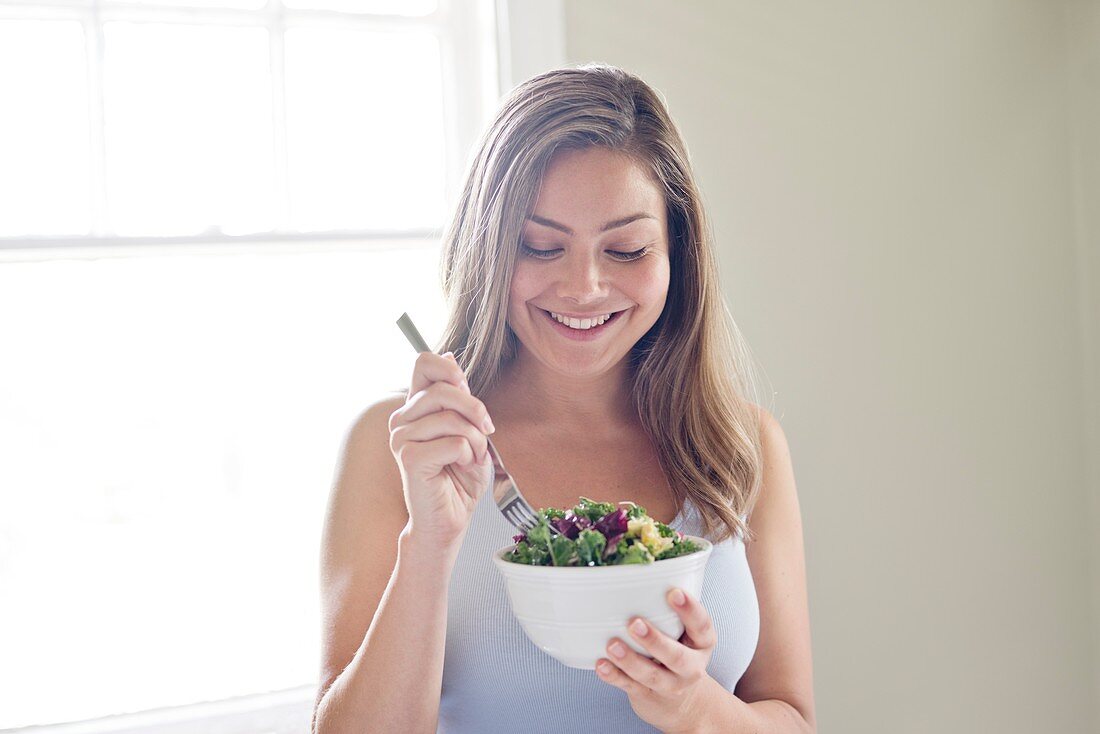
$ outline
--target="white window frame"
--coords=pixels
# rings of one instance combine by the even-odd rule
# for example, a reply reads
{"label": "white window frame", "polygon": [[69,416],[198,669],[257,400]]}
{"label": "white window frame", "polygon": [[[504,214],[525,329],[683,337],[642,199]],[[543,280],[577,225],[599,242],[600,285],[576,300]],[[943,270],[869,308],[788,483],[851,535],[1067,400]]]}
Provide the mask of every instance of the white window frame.
{"label": "white window frame", "polygon": [[[270,58],[272,81],[277,186],[285,200],[288,191],[286,150],[282,29],[287,18],[380,30],[415,28],[431,30],[440,41],[446,157],[445,196],[448,202],[456,201],[467,156],[498,104],[501,91],[497,53],[498,27],[496,0],[440,0],[436,13],[422,17],[391,16],[284,8],[282,0],[268,0],[262,9],[146,7],[103,0],[0,0],[0,18],[74,20],[84,25],[88,79],[92,171],[89,185],[93,194],[91,234],[75,236],[36,236],[0,237],[0,261],[153,254],[180,249],[248,250],[297,249],[312,243],[366,248],[422,245],[439,240],[440,229],[326,231],[321,233],[287,231],[284,220],[273,232],[235,236],[216,231],[192,236],[116,236],[106,231],[105,140],[103,110],[103,52],[102,23],[110,21],[155,21],[260,26],[271,30]],[[283,217],[287,216],[288,206],[279,207]]]}

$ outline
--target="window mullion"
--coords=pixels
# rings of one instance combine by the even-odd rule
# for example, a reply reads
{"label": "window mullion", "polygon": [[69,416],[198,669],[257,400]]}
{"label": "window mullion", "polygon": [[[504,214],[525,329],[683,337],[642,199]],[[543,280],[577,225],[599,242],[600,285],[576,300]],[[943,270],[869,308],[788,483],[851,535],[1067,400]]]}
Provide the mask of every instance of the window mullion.
{"label": "window mullion", "polygon": [[275,204],[276,221],[275,225],[276,231],[289,231],[292,219],[288,167],[286,111],[285,58],[285,15],[282,0],[270,0],[268,8],[272,14],[269,26],[269,53],[272,90],[273,139],[275,161],[276,195],[279,200]]}
{"label": "window mullion", "polygon": [[110,228],[106,179],[106,157],[104,107],[104,37],[102,23],[99,14],[99,1],[95,0],[89,12],[83,18],[85,37],[88,101],[90,160],[90,171],[89,190],[91,198],[91,224],[90,233],[94,238],[108,233]]}
{"label": "window mullion", "polygon": [[445,201],[449,203],[458,199],[460,182],[458,174],[462,166],[461,123],[459,119],[458,80],[458,57],[453,32],[449,29],[436,35],[440,51],[440,65],[445,143]]}

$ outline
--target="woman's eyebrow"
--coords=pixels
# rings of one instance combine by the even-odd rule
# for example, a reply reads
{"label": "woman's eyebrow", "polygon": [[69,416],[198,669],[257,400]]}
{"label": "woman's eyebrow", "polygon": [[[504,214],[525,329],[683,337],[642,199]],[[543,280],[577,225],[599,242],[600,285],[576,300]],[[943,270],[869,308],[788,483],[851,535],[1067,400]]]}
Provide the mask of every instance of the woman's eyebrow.
{"label": "woman's eyebrow", "polygon": [[[636,213],[625,217],[608,222],[601,227],[600,232],[604,232],[624,226],[637,220],[646,218],[656,220],[656,217],[650,214],[642,213]],[[532,214],[527,219],[537,224],[555,229],[571,236],[575,234],[573,230],[566,226],[553,220]]]}

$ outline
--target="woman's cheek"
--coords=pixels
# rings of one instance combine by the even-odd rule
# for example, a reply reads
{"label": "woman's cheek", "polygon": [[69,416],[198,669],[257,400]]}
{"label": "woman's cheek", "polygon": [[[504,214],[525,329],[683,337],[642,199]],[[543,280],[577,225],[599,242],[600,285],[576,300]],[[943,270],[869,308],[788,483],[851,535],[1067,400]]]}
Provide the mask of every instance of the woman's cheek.
{"label": "woman's cheek", "polygon": [[512,276],[509,297],[509,310],[512,316],[518,316],[520,312],[527,308],[527,301],[535,296],[531,288],[530,277],[526,271],[517,264]]}
{"label": "woman's cheek", "polygon": [[644,270],[640,269],[632,280],[634,289],[637,294],[637,300],[642,303],[662,306],[667,295],[670,282],[670,273],[667,259],[661,258],[653,258]]}

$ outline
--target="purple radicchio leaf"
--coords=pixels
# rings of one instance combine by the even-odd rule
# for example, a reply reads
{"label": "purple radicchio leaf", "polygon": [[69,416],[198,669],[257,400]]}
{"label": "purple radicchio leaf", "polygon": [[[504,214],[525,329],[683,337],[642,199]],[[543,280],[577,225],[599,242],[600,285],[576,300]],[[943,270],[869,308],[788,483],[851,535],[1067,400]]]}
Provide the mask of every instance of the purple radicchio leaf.
{"label": "purple radicchio leaf", "polygon": [[526,533],[521,533],[513,536],[513,542],[518,544],[518,543],[526,540]]}
{"label": "purple radicchio leaf", "polygon": [[605,536],[606,543],[602,556],[605,560],[616,552],[618,543],[628,530],[628,517],[625,510],[619,508],[601,518],[595,523],[594,528]]}
{"label": "purple radicchio leaf", "polygon": [[612,512],[605,515],[596,522],[595,528],[610,540],[611,536],[626,533],[628,529],[628,517],[626,513],[623,509],[619,508]]}
{"label": "purple radicchio leaf", "polygon": [[565,517],[560,517],[558,518],[554,518],[551,522],[552,527],[565,537],[572,539],[576,537],[579,531],[576,529],[575,524]]}
{"label": "purple radicchio leaf", "polygon": [[575,515],[571,511],[566,513],[563,517],[556,518],[552,521],[553,527],[566,537],[573,540],[577,539],[581,530],[591,527],[591,521],[585,517],[579,517]]}

